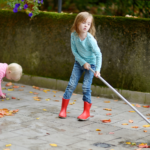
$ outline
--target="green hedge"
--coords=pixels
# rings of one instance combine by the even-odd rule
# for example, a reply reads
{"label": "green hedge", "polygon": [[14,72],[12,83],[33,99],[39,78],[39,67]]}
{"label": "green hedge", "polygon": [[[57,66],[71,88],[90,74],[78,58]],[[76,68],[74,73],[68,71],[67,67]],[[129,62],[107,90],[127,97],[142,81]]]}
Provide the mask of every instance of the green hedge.
{"label": "green hedge", "polygon": [[[70,43],[70,29],[73,23],[74,19],[76,15],[61,13],[63,14],[54,13],[42,12],[36,17],[31,21],[25,12],[13,13],[12,11],[0,10],[0,62],[5,62],[7,63],[16,62],[22,65],[24,70],[24,73],[28,74],[59,79],[68,80],[70,76],[74,62],[74,57],[71,52]],[[150,92],[150,19],[131,18],[102,16],[94,15],[97,32],[97,40],[103,56],[103,61],[101,73],[102,77],[108,81],[113,87],[119,88],[139,91]],[[102,82],[95,78],[92,84],[99,85],[103,85]],[[82,79],[79,81],[82,82]]]}

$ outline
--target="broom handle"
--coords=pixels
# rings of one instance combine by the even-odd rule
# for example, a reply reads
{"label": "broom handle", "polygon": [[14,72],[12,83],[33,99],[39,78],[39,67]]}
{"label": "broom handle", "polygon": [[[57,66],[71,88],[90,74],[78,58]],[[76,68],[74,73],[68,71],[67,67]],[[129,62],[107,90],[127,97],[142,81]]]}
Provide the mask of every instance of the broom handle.
{"label": "broom handle", "polygon": [[[100,76],[97,77],[105,84],[114,92],[123,100],[134,110],[148,123],[150,124],[150,121],[140,112],[126,100],[122,95],[118,92],[108,83]],[[93,69],[89,68],[94,74],[95,72]]]}

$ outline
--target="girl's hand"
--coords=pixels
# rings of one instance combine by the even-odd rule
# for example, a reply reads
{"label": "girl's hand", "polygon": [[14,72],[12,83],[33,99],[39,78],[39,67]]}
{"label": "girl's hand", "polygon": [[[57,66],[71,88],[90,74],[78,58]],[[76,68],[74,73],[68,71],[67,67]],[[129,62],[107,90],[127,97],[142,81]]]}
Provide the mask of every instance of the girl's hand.
{"label": "girl's hand", "polygon": [[2,98],[6,98],[6,97],[3,93],[1,96]]}
{"label": "girl's hand", "polygon": [[100,72],[96,71],[94,74],[94,76],[98,78],[99,75],[100,77]]}
{"label": "girl's hand", "polygon": [[90,70],[88,69],[91,67],[89,63],[85,63],[84,65],[84,69]]}

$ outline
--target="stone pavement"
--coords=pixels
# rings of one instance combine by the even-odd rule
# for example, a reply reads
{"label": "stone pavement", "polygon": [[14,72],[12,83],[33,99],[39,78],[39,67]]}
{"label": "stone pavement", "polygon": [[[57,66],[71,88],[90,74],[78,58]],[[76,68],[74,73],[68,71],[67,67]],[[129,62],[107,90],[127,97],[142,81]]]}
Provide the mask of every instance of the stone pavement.
{"label": "stone pavement", "polygon": [[[46,93],[41,90],[35,89],[31,86],[25,85],[14,83],[14,84],[19,86],[19,88],[14,88],[14,91],[7,91],[12,87],[7,87],[5,86],[6,82],[3,82],[1,87],[5,87],[2,91],[7,94],[7,98],[10,98],[10,100],[0,100],[0,109],[5,108],[12,110],[19,109],[19,111],[13,116],[6,116],[0,119],[0,150],[6,149],[15,150],[134,150],[139,148],[136,146],[131,146],[130,144],[126,144],[126,142],[129,142],[138,144],[142,143],[146,143],[150,145],[150,128],[144,128],[143,125],[147,125],[147,122],[142,119],[139,115],[134,112],[128,112],[133,110],[122,101],[116,101],[113,99],[102,98],[96,97],[92,97],[93,104],[91,110],[91,118],[87,121],[78,121],[77,116],[81,114],[83,110],[83,106],[82,95],[78,94],[73,94],[70,103],[74,105],[68,105],[67,114],[67,118],[63,119],[57,118],[61,107],[61,101],[64,91],[58,91],[51,89]],[[138,107],[140,108],[136,108],[145,115],[150,113],[150,108]],[[104,123],[100,120],[105,119],[111,119],[111,123]],[[41,101],[34,100],[35,95],[36,96],[40,97]],[[103,109],[106,108],[112,109],[112,111],[107,111]],[[57,147],[50,146],[50,144],[57,144]],[[12,145],[10,147],[6,147],[7,143]],[[127,122],[131,119],[134,123]],[[110,113],[113,115],[107,116],[106,114]],[[132,128],[132,126],[138,126],[138,128]],[[128,123],[128,125],[121,125],[124,123]],[[96,131],[96,129],[100,129],[102,131]],[[106,101],[110,101],[110,103],[105,103]],[[143,130],[147,130],[147,132],[143,132]],[[12,99],[13,96],[17,99]],[[23,88],[23,91],[19,90]],[[148,150],[149,148],[145,149]]]}

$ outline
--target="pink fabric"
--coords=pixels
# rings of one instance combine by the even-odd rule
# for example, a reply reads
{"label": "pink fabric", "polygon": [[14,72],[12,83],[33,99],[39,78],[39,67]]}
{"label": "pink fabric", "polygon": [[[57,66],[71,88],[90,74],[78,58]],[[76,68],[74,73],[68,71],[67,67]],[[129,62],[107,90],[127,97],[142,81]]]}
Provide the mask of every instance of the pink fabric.
{"label": "pink fabric", "polygon": [[8,66],[8,64],[4,63],[0,63],[0,96],[3,94],[1,88],[1,83],[2,79],[6,76],[6,70]]}

